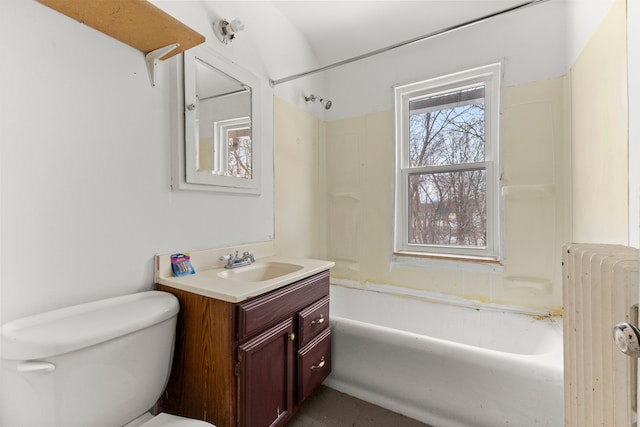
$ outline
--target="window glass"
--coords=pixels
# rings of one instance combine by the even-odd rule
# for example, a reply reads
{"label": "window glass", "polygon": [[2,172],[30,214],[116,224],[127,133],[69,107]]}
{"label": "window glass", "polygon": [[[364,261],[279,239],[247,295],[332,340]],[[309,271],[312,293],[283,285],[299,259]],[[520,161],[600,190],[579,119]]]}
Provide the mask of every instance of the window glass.
{"label": "window glass", "polygon": [[409,214],[408,243],[414,244],[486,247],[487,241],[486,218],[486,171],[482,169],[464,171],[422,174],[413,174],[409,176]]}
{"label": "window glass", "polygon": [[419,98],[409,102],[409,166],[443,165],[484,161],[484,129],[484,85],[476,88],[462,90],[435,96]]}
{"label": "window glass", "polygon": [[228,144],[228,175],[250,179],[252,177],[251,170],[251,130],[248,126],[243,128],[229,130],[227,134]]}

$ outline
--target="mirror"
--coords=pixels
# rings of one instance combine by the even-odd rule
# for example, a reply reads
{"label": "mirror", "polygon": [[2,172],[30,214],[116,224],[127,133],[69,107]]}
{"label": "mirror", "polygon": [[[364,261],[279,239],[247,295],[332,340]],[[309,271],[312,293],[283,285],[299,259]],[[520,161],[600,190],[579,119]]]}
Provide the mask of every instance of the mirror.
{"label": "mirror", "polygon": [[225,74],[197,56],[194,60],[196,78],[195,93],[196,103],[187,105],[187,110],[195,112],[195,127],[197,143],[196,150],[197,162],[196,166],[198,171],[215,174],[251,179],[251,88],[239,81]]}
{"label": "mirror", "polygon": [[180,175],[180,188],[189,189],[204,189],[213,191],[237,192],[258,194],[260,190],[260,145],[259,118],[257,109],[259,88],[257,79],[247,72],[221,58],[206,47],[200,47],[184,52],[184,170]]}

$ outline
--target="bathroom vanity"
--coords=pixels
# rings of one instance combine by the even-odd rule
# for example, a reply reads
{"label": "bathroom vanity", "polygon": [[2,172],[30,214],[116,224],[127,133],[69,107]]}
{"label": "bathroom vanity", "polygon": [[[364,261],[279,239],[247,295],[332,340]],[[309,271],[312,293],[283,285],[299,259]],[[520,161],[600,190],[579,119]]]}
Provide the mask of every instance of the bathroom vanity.
{"label": "bathroom vanity", "polygon": [[[251,266],[238,268],[237,272],[221,268],[184,278],[157,279],[156,289],[174,294],[179,300],[181,309],[179,313],[172,373],[165,394],[160,400],[161,411],[208,421],[219,427],[264,427],[285,425],[297,408],[327,376],[331,370],[331,331],[329,323],[329,269],[334,263],[309,259],[313,262],[313,268],[300,261],[301,268],[289,273],[283,266],[296,264],[271,261],[257,267]],[[247,297],[246,291],[256,295]],[[267,275],[259,271],[271,271]]]}

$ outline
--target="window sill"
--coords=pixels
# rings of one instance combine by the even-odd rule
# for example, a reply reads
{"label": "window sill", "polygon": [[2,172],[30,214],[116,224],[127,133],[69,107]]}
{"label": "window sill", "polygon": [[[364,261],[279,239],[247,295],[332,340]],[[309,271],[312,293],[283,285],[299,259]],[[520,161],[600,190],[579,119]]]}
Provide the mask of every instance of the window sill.
{"label": "window sill", "polygon": [[472,262],[476,262],[496,264],[500,264],[500,261],[498,257],[470,256],[472,255],[447,254],[435,253],[420,252],[402,251],[398,251],[393,253],[394,256],[425,258],[445,260],[450,260]]}
{"label": "window sill", "polygon": [[449,270],[475,272],[502,272],[503,266],[499,258],[495,257],[491,257],[451,254],[445,254],[403,251],[397,251],[392,254],[391,265],[404,266],[427,269]]}

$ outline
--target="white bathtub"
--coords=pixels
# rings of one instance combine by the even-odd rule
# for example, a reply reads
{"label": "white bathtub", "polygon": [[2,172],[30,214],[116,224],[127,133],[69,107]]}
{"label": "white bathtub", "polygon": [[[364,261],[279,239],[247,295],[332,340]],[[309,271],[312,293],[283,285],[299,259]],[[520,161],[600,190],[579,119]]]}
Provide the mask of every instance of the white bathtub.
{"label": "white bathtub", "polygon": [[331,315],[333,343],[332,373],[324,383],[330,387],[437,427],[525,427],[542,426],[563,427],[563,387],[562,324],[553,318],[500,311],[493,308],[483,309],[463,307],[385,293],[331,285]]}

